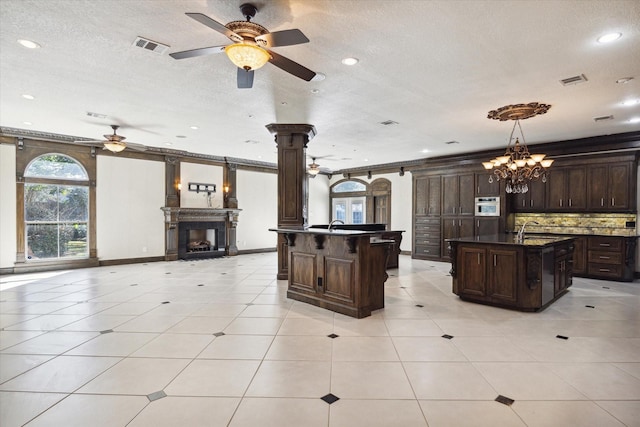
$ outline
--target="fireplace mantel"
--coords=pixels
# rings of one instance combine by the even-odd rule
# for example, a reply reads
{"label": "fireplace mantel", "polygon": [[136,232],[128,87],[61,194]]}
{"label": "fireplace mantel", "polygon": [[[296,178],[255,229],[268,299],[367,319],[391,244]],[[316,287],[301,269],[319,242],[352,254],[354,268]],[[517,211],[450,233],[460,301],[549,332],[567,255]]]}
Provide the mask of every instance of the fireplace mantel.
{"label": "fireplace mantel", "polygon": [[180,223],[192,223],[221,222],[225,222],[225,255],[230,256],[237,255],[238,251],[236,243],[236,230],[240,209],[220,208],[222,209],[208,208],[163,207],[161,207],[165,215],[165,260],[169,261],[179,259],[179,237]]}

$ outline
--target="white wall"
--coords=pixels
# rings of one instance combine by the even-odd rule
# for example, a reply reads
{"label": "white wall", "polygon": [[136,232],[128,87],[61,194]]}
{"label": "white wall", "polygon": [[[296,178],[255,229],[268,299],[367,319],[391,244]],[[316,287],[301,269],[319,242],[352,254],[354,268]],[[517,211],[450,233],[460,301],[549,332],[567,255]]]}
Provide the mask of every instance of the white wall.
{"label": "white wall", "polygon": [[97,206],[96,210],[97,252],[99,260],[121,259],[143,257],[163,256],[165,252],[164,245],[164,214],[160,208],[165,205],[165,162],[148,161],[111,156],[97,156],[97,185],[96,192]]}
{"label": "white wall", "polygon": [[16,150],[14,145],[0,144],[0,268],[12,268],[16,259],[16,226]]}
{"label": "white wall", "polygon": [[275,232],[268,232],[268,228],[277,228],[277,174],[265,173],[242,170],[237,170],[236,177],[238,208],[242,210],[239,215],[236,237],[238,250],[276,248],[277,236]]}
{"label": "white wall", "polygon": [[309,178],[308,201],[308,225],[321,224],[328,224],[330,221],[330,198],[329,196],[330,182],[326,175],[318,175],[314,178]]}
{"label": "white wall", "polygon": [[181,162],[180,169],[180,180],[181,184],[180,199],[180,206],[191,208],[207,208],[207,197],[206,193],[197,193],[192,191],[188,191],[188,182],[206,184],[216,184],[216,193],[212,194],[212,208],[223,208],[223,168],[219,166],[206,165],[194,163]]}
{"label": "white wall", "polygon": [[[359,176],[356,178],[370,183],[376,179],[381,178],[387,178],[391,183],[391,230],[404,230],[403,237],[401,244],[401,250],[411,252],[412,243],[412,226],[411,222],[412,218],[412,177],[410,173],[405,173],[404,177],[396,173],[387,174],[373,175],[371,179],[367,179],[366,176]],[[331,184],[344,179],[343,176],[334,176],[331,180]]]}

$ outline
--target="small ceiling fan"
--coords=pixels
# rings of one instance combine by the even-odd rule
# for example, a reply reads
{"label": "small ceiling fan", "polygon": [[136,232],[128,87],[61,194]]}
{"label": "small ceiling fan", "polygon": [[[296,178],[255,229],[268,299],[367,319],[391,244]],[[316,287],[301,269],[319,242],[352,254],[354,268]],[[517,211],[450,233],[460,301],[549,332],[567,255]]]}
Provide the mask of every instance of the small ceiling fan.
{"label": "small ceiling fan", "polygon": [[320,165],[315,162],[316,158],[312,156],[312,163],[307,166],[309,166],[307,172],[312,178],[313,178],[320,173]]}
{"label": "small ceiling fan", "polygon": [[90,145],[94,146],[102,144],[105,149],[117,153],[123,151],[126,147],[138,151],[146,151],[147,147],[141,144],[130,143],[126,143],[123,141],[127,138],[116,133],[116,132],[120,125],[110,125],[113,130],[113,134],[104,134],[105,141],[88,140],[74,141],[74,143],[79,144],[86,145]]}
{"label": "small ceiling fan", "polygon": [[207,47],[173,53],[169,55],[175,59],[183,59],[217,53],[225,52],[231,61],[238,67],[237,74],[237,88],[249,88],[253,87],[254,71],[268,62],[285,71],[308,82],[315,77],[316,73],[309,69],[295,62],[268,49],[269,48],[295,45],[309,42],[308,38],[298,29],[270,32],[264,27],[251,21],[257,12],[257,8],[250,3],[240,5],[241,12],[247,21],[233,21],[224,25],[201,13],[185,13],[191,18],[229,38],[233,43],[228,45]]}

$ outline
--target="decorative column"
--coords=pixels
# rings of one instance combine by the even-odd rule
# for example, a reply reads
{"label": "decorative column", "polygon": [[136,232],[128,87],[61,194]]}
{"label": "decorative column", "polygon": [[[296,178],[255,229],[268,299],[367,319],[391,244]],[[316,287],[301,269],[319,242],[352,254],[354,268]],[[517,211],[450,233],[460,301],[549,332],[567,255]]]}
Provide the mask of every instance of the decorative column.
{"label": "decorative column", "polygon": [[[180,208],[180,161],[177,157],[171,156],[165,156],[165,208]],[[174,261],[178,259],[178,227],[177,212],[169,210],[165,212],[165,261]]]}
{"label": "decorative column", "polygon": [[233,163],[229,163],[225,161],[225,165],[223,173],[224,174],[223,181],[223,208],[238,209],[237,190],[236,177],[237,165]]}
{"label": "decorative column", "polygon": [[[306,149],[308,142],[317,134],[314,125],[304,124],[270,124],[265,127],[274,135],[278,151],[278,228],[297,228],[302,229],[307,224],[308,208],[308,178],[306,172]],[[278,255],[278,267],[277,280],[288,280],[288,253],[286,239],[282,233],[278,233],[277,251]]]}

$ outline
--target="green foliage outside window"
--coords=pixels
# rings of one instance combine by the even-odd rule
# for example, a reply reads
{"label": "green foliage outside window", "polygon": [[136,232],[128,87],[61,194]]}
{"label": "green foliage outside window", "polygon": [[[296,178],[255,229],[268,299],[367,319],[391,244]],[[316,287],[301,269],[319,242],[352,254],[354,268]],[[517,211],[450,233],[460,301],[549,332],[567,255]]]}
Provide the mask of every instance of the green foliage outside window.
{"label": "green foliage outside window", "polygon": [[[89,214],[88,205],[90,189],[86,186],[33,183],[26,183],[24,191],[25,223],[26,227],[27,259],[41,259],[79,257],[88,257],[87,227]],[[71,180],[87,180],[87,175],[82,166],[67,156],[53,154],[39,157],[32,162],[25,173],[25,177],[32,177]]]}

